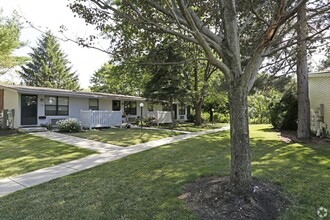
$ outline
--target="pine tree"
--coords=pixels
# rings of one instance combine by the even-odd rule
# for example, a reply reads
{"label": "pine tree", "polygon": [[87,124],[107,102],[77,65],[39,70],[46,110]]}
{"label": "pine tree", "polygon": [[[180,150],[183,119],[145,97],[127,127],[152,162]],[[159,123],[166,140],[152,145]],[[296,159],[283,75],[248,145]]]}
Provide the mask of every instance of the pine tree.
{"label": "pine tree", "polygon": [[78,77],[75,72],[71,72],[71,68],[70,63],[67,58],[67,55],[60,49],[60,45],[51,32],[48,32],[39,39],[38,38],[37,47],[33,48],[31,53],[28,54],[32,60],[25,65],[20,67],[23,69],[19,73],[24,83],[29,86],[33,86],[53,88],[67,89],[74,90],[79,90],[79,86]]}

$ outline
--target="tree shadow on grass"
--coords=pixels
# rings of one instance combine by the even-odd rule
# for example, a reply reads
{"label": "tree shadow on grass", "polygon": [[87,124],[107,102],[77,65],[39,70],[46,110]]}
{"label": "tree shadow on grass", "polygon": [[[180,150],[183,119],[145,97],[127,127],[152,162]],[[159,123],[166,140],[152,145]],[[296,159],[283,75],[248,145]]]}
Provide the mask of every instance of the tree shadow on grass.
{"label": "tree shadow on grass", "polygon": [[[118,160],[28,189],[13,194],[0,199],[0,213],[4,218],[17,219],[26,217],[44,219],[70,219],[75,218],[106,219],[199,219],[196,213],[188,209],[178,197],[184,192],[184,187],[189,183],[195,182],[202,177],[219,176],[228,176],[230,172],[230,153],[229,132],[220,133],[202,136],[153,149]],[[329,201],[325,195],[329,195],[329,172],[325,172],[329,166],[329,157],[328,151],[318,151],[308,146],[297,144],[287,144],[276,139],[276,135],[269,140],[265,138],[273,133],[263,131],[256,136],[252,136],[251,140],[252,162],[252,174],[262,180],[266,180],[280,185],[292,200],[293,204],[284,214],[284,218],[290,219],[294,218],[298,219],[315,218],[316,210],[319,206],[330,207]]]}

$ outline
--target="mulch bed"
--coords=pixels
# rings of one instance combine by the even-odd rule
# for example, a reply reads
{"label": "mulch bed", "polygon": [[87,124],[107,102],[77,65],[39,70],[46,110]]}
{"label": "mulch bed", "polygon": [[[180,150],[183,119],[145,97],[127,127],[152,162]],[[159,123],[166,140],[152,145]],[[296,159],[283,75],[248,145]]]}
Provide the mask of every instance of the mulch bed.
{"label": "mulch bed", "polygon": [[253,192],[246,196],[238,195],[231,193],[229,177],[207,177],[201,179],[194,183],[190,184],[185,187],[185,193],[178,198],[183,199],[188,207],[198,213],[199,216],[203,219],[276,219],[279,213],[287,207],[290,203],[286,196],[282,192],[278,186],[255,179],[253,179]]}
{"label": "mulch bed", "polygon": [[325,145],[329,145],[330,143],[330,139],[326,138],[322,138],[318,137],[312,135],[310,140],[301,140],[297,138],[297,136],[296,131],[284,130],[279,133],[279,138],[283,141],[287,143],[297,143],[312,144]]}

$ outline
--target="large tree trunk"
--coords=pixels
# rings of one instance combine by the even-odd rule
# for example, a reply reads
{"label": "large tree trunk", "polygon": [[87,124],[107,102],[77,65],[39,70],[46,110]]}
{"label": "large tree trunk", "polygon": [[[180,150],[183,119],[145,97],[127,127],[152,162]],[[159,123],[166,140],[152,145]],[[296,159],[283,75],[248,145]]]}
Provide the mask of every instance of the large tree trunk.
{"label": "large tree trunk", "polygon": [[239,194],[246,194],[250,192],[251,188],[251,163],[250,154],[249,135],[248,114],[247,93],[247,88],[242,88],[239,86],[235,87],[231,85],[229,93],[230,107],[230,119],[231,153],[231,183],[235,192]]}
{"label": "large tree trunk", "polygon": [[198,85],[198,68],[197,63],[196,61],[194,68],[194,94],[195,92],[193,103],[194,101],[195,113],[195,125],[199,126],[200,125],[202,124],[202,120],[201,116],[202,112],[202,103],[200,99],[200,97]]}
{"label": "large tree trunk", "polygon": [[[310,106],[308,90],[308,75],[307,52],[307,48],[306,41],[302,41],[298,43],[297,69],[297,82],[298,104],[298,124],[297,135],[299,139],[310,139]],[[307,36],[307,27],[306,8],[305,4],[299,8],[298,13],[298,27],[297,31],[299,40],[304,40]]]}

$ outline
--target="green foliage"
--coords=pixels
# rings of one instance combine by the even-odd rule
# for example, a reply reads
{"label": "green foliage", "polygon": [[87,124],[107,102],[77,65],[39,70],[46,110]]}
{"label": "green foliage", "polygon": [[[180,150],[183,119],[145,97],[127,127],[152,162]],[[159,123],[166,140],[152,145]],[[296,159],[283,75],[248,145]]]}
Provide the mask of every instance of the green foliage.
{"label": "green foliage", "polygon": [[213,109],[214,109],[215,114],[216,112],[222,115],[227,115],[230,113],[229,112],[228,89],[226,84],[224,81],[224,76],[220,73],[216,73],[218,74],[213,74],[209,81],[209,86],[207,91],[207,95],[204,100],[204,111],[210,112],[212,108]]}
{"label": "green foliage", "polygon": [[57,125],[60,132],[70,132],[68,133],[79,132],[81,129],[81,122],[77,121],[79,120],[75,118],[67,118],[69,119],[60,120],[56,122],[56,126]]}
{"label": "green foliage", "polygon": [[178,48],[174,45],[179,42],[168,42],[164,41],[148,55],[150,61],[155,63],[159,62],[164,63],[161,65],[151,65],[147,68],[152,74],[151,78],[146,84],[145,90],[144,94],[147,98],[157,100],[165,100],[171,102],[175,100],[183,100],[187,93],[187,85],[185,84],[184,71],[184,67],[180,64],[174,65],[163,64],[165,63],[179,62],[183,59]]}
{"label": "green foliage", "polygon": [[14,14],[11,18],[3,17],[1,14],[2,14],[2,10],[0,9],[0,74],[4,73],[9,69],[22,64],[26,61],[26,58],[22,57],[14,56],[13,53],[14,50],[19,48],[19,47],[23,46],[23,43],[19,40],[21,32],[22,27],[17,17],[18,16]]}
{"label": "green foliage", "polygon": [[202,117],[202,121],[205,122],[209,122],[210,120],[210,113],[208,112],[203,112],[201,116]]}
{"label": "green foliage", "polygon": [[286,76],[276,76],[264,73],[260,73],[262,74],[259,74],[250,92],[250,94],[260,93],[260,91],[268,92],[269,91],[274,90],[278,91],[282,93],[286,91],[288,84],[290,84],[292,82],[292,78],[290,75]]}
{"label": "green foliage", "polygon": [[265,123],[267,124],[271,122],[269,103],[273,103],[278,101],[283,93],[287,90],[289,85],[292,81],[292,78],[288,76],[277,77],[267,74],[260,74],[256,80],[254,87],[252,88],[248,97],[249,115],[249,122],[253,124],[261,124]]}
{"label": "green foliage", "polygon": [[277,100],[270,104],[270,119],[273,126],[278,129],[290,129],[295,130],[297,129],[298,109],[298,105],[297,94],[296,90],[293,86],[292,88],[288,89],[279,100]]}
{"label": "green foliage", "polygon": [[98,70],[94,73],[90,81],[92,85],[90,89],[94,92],[99,92],[119,94],[130,95],[141,95],[144,91],[144,87],[146,82],[149,78],[149,74],[142,69],[135,65],[129,64],[131,65],[125,64],[113,65],[109,63],[106,63]]}
{"label": "green foliage", "polygon": [[229,123],[230,119],[229,113],[225,114],[214,112],[213,114],[213,118],[214,122],[221,123]]}
{"label": "green foliage", "polygon": [[141,126],[141,122],[142,122],[142,126],[145,127],[149,127],[153,125],[156,125],[156,121],[154,117],[144,117],[143,116],[142,121],[140,117],[138,117],[135,122],[135,123],[137,126]]}
{"label": "green foliage", "polygon": [[19,73],[25,84],[29,86],[35,86],[53,88],[67,89],[72,90],[79,90],[79,82],[78,77],[74,71],[72,74],[70,63],[67,58],[67,57],[60,48],[60,45],[51,32],[47,32],[47,33],[43,35],[41,39],[39,39],[37,43],[37,47],[31,49],[33,52],[28,54],[30,55],[32,60],[25,65],[20,68],[22,69]]}

